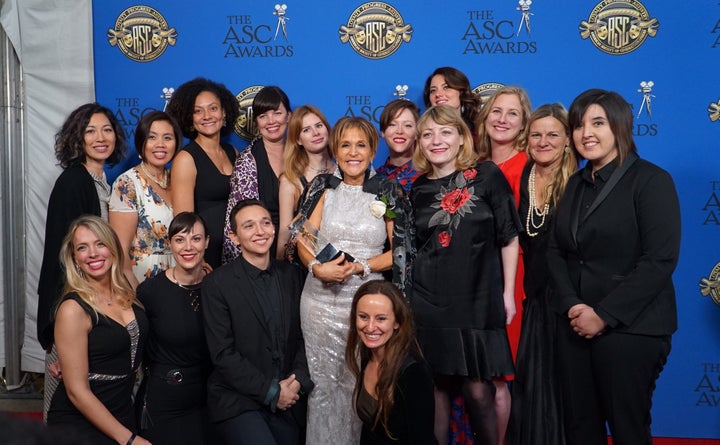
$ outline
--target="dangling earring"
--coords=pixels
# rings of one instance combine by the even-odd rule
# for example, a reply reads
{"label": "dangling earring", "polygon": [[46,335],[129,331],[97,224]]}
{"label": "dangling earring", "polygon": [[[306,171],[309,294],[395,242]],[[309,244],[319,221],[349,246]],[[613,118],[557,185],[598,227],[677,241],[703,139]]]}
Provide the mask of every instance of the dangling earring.
{"label": "dangling earring", "polygon": [[227,123],[226,119],[224,119],[223,122],[222,127],[226,127]]}
{"label": "dangling earring", "polygon": [[74,263],[74,266],[78,275],[82,278],[84,279],[85,277],[84,272],[79,266],[77,263]]}
{"label": "dangling earring", "polygon": [[564,149],[565,153],[568,153],[568,155],[571,151],[570,147],[568,146],[570,145],[566,145]]}
{"label": "dangling earring", "polygon": [[461,106],[461,114],[464,114],[465,110],[465,107],[463,103]]}

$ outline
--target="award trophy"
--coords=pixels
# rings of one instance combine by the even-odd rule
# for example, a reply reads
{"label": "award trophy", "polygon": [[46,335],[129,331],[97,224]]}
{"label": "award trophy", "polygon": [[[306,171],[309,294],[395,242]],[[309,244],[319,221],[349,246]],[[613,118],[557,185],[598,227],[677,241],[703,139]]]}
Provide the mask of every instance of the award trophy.
{"label": "award trophy", "polygon": [[291,239],[305,246],[310,252],[314,254],[316,260],[322,263],[334,260],[344,253],[345,257],[345,261],[354,262],[356,259],[349,254],[341,251],[334,246],[307,218],[302,215],[298,215],[291,223],[288,227],[291,235]]}

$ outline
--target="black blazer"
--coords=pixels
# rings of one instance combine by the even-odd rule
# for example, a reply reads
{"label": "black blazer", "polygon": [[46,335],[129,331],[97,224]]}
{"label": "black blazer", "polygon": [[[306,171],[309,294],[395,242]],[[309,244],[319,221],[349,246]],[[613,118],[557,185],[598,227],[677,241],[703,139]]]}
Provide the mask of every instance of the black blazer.
{"label": "black blazer", "polygon": [[53,329],[52,322],[55,306],[62,293],[65,282],[65,277],[60,265],[59,257],[62,241],[66,235],[71,223],[80,216],[87,214],[101,216],[100,204],[94,181],[85,167],[81,163],[69,167],[62,172],[55,183],[48,202],[44,244],[44,250],[38,286],[37,331],[38,340],[45,350],[49,350],[53,342]]}
{"label": "black blazer", "polygon": [[[615,331],[648,335],[671,335],[677,328],[677,311],[672,275],[678,261],[681,231],[679,202],[672,178],[666,171],[632,154],[613,173],[583,219],[580,210],[584,184],[583,171],[589,174],[590,164],[570,178],[564,194],[558,205],[553,232],[548,246],[548,264],[555,291],[551,304],[557,312],[564,315],[574,304],[585,303],[592,307]],[[612,177],[622,174],[613,187]]]}
{"label": "black blazer", "polygon": [[[272,353],[273,346],[270,330],[249,277],[242,263],[244,259],[240,257],[232,262],[216,269],[203,280],[201,304],[204,324],[210,355],[214,368],[208,380],[208,404],[211,420],[218,422],[252,410],[270,409],[265,400],[274,376]],[[300,324],[299,301],[304,283],[304,274],[302,270],[284,261],[273,261],[272,266],[277,274],[281,289],[281,304],[285,322],[286,336],[283,379],[293,373],[301,384],[303,393],[309,393],[314,385],[310,378]],[[303,404],[296,404],[289,410],[299,421],[304,415]]]}

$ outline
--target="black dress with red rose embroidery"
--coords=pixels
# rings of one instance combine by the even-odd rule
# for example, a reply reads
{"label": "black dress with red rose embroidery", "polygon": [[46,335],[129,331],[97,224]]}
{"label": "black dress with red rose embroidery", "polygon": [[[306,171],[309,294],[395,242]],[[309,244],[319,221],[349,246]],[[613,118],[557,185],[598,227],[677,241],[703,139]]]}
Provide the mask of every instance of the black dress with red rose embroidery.
{"label": "black dress with red rose embroidery", "polygon": [[435,374],[464,376],[487,379],[513,374],[513,364],[505,325],[501,249],[517,236],[522,227],[511,190],[501,171],[491,162],[480,162],[475,167],[437,179],[428,179],[425,174],[415,181],[411,198],[415,214],[417,255],[414,264],[411,303],[416,323],[418,338],[426,359]]}

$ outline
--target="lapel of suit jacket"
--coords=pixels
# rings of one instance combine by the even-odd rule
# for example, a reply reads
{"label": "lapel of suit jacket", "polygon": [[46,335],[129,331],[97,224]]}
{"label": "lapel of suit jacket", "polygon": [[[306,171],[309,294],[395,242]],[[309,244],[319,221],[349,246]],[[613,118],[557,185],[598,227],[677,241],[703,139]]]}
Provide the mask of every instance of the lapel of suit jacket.
{"label": "lapel of suit jacket", "polygon": [[607,182],[593,202],[583,218],[583,221],[600,205],[609,194],[632,165],[639,157],[633,152],[630,152],[626,160],[619,166],[613,172]]}
{"label": "lapel of suit jacket", "polygon": [[238,279],[239,289],[237,290],[240,295],[246,295],[245,300],[257,319],[259,324],[263,327],[264,331],[270,336],[270,329],[265,319],[264,313],[258,300],[260,297],[257,293],[249,275],[246,271],[243,263],[244,259],[239,256],[233,263],[234,272]]}

